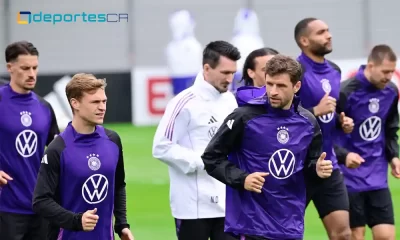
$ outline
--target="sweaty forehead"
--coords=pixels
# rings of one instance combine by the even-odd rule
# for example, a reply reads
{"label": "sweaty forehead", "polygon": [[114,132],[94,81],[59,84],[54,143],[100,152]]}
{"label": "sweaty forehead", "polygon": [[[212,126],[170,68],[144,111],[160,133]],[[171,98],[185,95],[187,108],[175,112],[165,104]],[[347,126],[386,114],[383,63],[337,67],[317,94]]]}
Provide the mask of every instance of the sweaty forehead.
{"label": "sweaty forehead", "polygon": [[317,32],[318,31],[322,30],[326,30],[328,29],[328,25],[324,22],[320,20],[316,20],[314,21],[313,21],[309,23],[306,31],[309,33]]}

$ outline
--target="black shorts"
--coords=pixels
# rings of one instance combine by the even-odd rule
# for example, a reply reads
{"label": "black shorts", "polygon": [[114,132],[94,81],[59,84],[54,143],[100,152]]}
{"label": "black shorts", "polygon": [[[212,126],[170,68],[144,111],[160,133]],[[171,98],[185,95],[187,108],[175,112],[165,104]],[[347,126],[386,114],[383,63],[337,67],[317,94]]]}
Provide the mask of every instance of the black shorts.
{"label": "black shorts", "polygon": [[340,169],[335,169],[329,178],[323,179],[307,178],[307,207],[311,200],[312,200],[318,212],[320,218],[322,219],[329,214],[336,211],[342,210],[349,211],[349,203],[347,189],[344,183],[344,179]]}
{"label": "black shorts", "polygon": [[394,225],[394,213],[392,201],[391,194],[389,189],[382,189],[378,190],[355,193],[349,193],[350,207],[350,224],[351,228],[362,227],[367,225],[371,228],[377,225],[382,224],[387,224]]}
{"label": "black shorts", "polygon": [[[270,239],[254,236],[247,236],[241,235],[243,236],[238,236],[234,239],[239,240],[268,240]],[[301,239],[284,239],[287,240],[303,240]]]}
{"label": "black shorts", "polygon": [[224,232],[224,218],[209,218],[207,219],[175,219],[176,231],[178,239],[179,240],[237,240],[229,234]]}
{"label": "black shorts", "polygon": [[0,240],[42,240],[46,239],[47,233],[48,222],[36,215],[26,215],[0,212]]}

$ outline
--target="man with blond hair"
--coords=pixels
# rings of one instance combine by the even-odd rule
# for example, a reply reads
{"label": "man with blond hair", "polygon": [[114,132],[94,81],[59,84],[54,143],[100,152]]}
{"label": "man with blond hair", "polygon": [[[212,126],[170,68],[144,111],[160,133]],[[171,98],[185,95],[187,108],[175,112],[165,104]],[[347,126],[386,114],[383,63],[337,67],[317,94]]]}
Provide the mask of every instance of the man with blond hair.
{"label": "man with blond hair", "polygon": [[66,95],[73,112],[73,118],[66,128],[48,147],[42,160],[37,183],[34,193],[33,208],[35,212],[52,222],[57,228],[49,232],[48,239],[71,239],[78,240],[95,239],[114,240],[112,221],[115,215],[115,232],[119,234],[122,240],[134,240],[127,221],[126,214],[126,197],[124,164],[121,140],[117,133],[102,126],[106,109],[107,98],[105,93],[106,83],[105,79],[98,79],[91,74],[80,73],[75,75],[66,86]]}

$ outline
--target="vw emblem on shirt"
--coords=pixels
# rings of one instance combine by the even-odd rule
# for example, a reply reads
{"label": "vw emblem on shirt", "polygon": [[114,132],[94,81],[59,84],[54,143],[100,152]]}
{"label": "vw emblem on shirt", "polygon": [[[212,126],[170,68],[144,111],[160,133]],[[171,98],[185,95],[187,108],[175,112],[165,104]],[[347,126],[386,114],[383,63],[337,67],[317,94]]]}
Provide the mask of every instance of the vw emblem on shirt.
{"label": "vw emblem on shirt", "polygon": [[288,128],[281,126],[277,128],[278,132],[277,134],[277,138],[278,142],[280,142],[282,144],[286,144],[289,140],[289,135]]}
{"label": "vw emblem on shirt", "polygon": [[210,139],[215,135],[218,129],[218,127],[214,126],[210,128],[208,132],[208,135]]}
{"label": "vw emblem on shirt", "polygon": [[368,101],[370,102],[368,106],[369,111],[374,114],[378,112],[379,110],[379,99],[375,98],[372,98]]}
{"label": "vw emblem on shirt", "polygon": [[279,149],[273,153],[268,163],[269,170],[271,175],[277,179],[285,179],[289,177],[293,174],[295,166],[295,157],[292,151],[291,151],[287,149]]}
{"label": "vw emblem on shirt", "polygon": [[323,115],[318,117],[321,122],[324,123],[329,123],[333,118],[335,113],[333,112],[331,113],[327,113],[329,114]]}
{"label": "vw emblem on shirt", "polygon": [[21,117],[20,119],[23,126],[28,127],[32,125],[32,122],[31,113],[26,111],[21,111],[23,112],[20,112]]}
{"label": "vw emblem on shirt", "polygon": [[328,79],[323,79],[321,80],[322,88],[323,89],[325,93],[327,93],[331,92],[332,88]]}
{"label": "vw emblem on shirt", "polygon": [[84,182],[84,183],[82,187],[82,196],[85,201],[89,204],[97,204],[102,202],[107,197],[109,184],[108,180],[104,175],[100,174],[95,174],[91,176]]}
{"label": "vw emblem on shirt", "polygon": [[88,165],[91,170],[96,171],[100,168],[101,164],[99,157],[98,159],[99,155],[97,154],[90,154],[86,157],[88,160]]}
{"label": "vw emblem on shirt", "polygon": [[33,131],[29,129],[28,129],[19,133],[16,138],[15,145],[17,152],[23,157],[30,157],[36,152],[38,141],[37,134]]}
{"label": "vw emblem on shirt", "polygon": [[373,116],[368,118],[360,125],[359,129],[359,133],[361,138],[366,141],[372,141],[376,139],[377,139],[381,132],[381,129],[382,121],[379,117],[375,116]]}

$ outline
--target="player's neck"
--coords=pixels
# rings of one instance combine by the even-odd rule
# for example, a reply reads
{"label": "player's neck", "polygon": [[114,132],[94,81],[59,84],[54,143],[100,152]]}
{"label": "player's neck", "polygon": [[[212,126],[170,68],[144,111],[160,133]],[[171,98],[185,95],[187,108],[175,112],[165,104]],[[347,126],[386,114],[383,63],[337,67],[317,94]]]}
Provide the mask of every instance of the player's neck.
{"label": "player's neck", "polygon": [[32,91],[28,90],[22,88],[15,84],[15,83],[12,79],[10,82],[10,86],[13,91],[20,94],[27,94],[31,92]]}
{"label": "player's neck", "polygon": [[325,57],[323,56],[318,56],[307,51],[303,51],[304,55],[305,55],[315,62],[318,63],[324,63],[325,59]]}
{"label": "player's neck", "polygon": [[363,72],[365,77],[369,82],[371,78],[371,75],[369,71],[365,68]]}
{"label": "player's neck", "polygon": [[89,124],[85,121],[84,120],[79,118],[76,116],[74,116],[71,123],[76,132],[82,134],[90,134],[94,132],[95,130],[95,126],[91,124]]}

